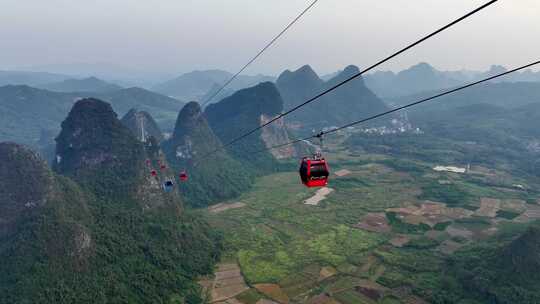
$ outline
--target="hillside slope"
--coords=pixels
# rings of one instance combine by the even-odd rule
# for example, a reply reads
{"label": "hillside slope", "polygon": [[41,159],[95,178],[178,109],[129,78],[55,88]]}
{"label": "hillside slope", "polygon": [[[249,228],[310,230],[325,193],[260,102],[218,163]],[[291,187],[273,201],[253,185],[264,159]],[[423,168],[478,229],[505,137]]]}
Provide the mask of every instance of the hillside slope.
{"label": "hillside slope", "polygon": [[60,93],[24,86],[6,86],[0,88],[0,141],[10,141],[35,146],[41,146],[39,142],[42,132],[55,134],[59,133],[61,120],[67,115],[74,103],[82,98],[90,97],[99,98],[111,103],[114,109],[118,114],[123,115],[133,108],[150,113],[160,125],[172,129],[178,111],[184,105],[180,101],[139,88],[131,88],[105,93]]}
{"label": "hillside slope", "polygon": [[144,111],[139,111],[135,109],[132,109],[122,117],[121,121],[127,128],[131,130],[134,135],[141,141],[145,141],[151,137],[153,137],[159,142],[163,141],[163,136],[162,132],[159,127],[155,121],[149,113]]}
{"label": "hillside slope", "polygon": [[[0,227],[0,283],[1,303],[200,303],[199,289],[194,279],[210,272],[220,252],[220,236],[203,221],[184,211],[182,201],[177,191],[167,192],[160,186],[163,180],[171,177],[172,173],[160,151],[143,145],[120,123],[109,104],[93,99],[86,99],[77,102],[62,125],[63,129],[58,138],[56,171],[65,176],[59,176],[49,170],[44,162],[29,150],[13,144],[0,144],[0,188],[3,196],[11,199],[0,203],[2,221]],[[150,175],[150,170],[157,165],[165,165],[156,176]]]}
{"label": "hillside slope", "polygon": [[88,77],[90,78],[78,79],[69,79],[58,82],[39,85],[40,88],[56,92],[105,92],[114,91],[122,89],[120,86],[106,82],[102,80],[95,77]]}
{"label": "hillside slope", "polygon": [[[154,86],[152,90],[166,95],[171,96],[185,100],[203,100],[215,92],[216,88],[222,85],[233,76],[231,73],[220,70],[208,70],[204,71],[195,71],[181,75],[176,78]],[[233,83],[213,101],[216,102],[223,98],[228,96],[237,90],[256,85],[261,82],[275,80],[271,77],[262,75],[251,76],[245,75],[239,75]]]}
{"label": "hillside slope", "polygon": [[[280,114],[283,109],[283,101],[274,83],[266,82],[251,88],[241,90],[217,103],[207,107],[204,113],[212,130],[223,143],[227,143],[239,136],[259,126]],[[274,145],[280,144],[290,141],[283,120],[275,123],[272,127],[257,131],[237,144],[227,148],[232,156],[242,162],[250,165],[252,169],[259,172],[276,170],[276,159],[294,157],[298,154],[295,147],[285,147],[281,149],[270,151],[260,151]]]}
{"label": "hillside slope", "polygon": [[[344,85],[338,89],[322,97],[287,117],[288,122],[296,122],[307,128],[318,128],[341,125],[356,120],[370,116],[387,110],[386,105],[366,87],[362,78],[358,78]],[[276,83],[287,110],[297,106],[327,89],[334,86],[353,75],[359,72],[358,68],[354,66],[349,66],[343,71],[326,82],[320,79],[310,66],[305,66],[294,72],[286,71],[281,74]]]}
{"label": "hillside slope", "polygon": [[220,148],[222,144],[209,127],[198,103],[192,102],[186,105],[179,114],[173,136],[163,144],[166,155],[173,168],[179,173],[186,170],[189,176],[189,181],[181,184],[181,190],[190,206],[202,207],[237,196],[249,188],[252,182],[253,174],[239,162],[230,157],[226,151],[221,150],[206,158],[201,158]]}

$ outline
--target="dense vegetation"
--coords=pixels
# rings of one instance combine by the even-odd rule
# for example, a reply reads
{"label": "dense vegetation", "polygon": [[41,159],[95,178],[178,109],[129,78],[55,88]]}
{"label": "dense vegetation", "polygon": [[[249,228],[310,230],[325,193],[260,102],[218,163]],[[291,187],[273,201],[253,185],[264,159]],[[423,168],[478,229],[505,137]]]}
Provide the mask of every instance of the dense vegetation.
{"label": "dense vegetation", "polygon": [[482,244],[470,247],[447,260],[445,267],[448,276],[454,277],[462,288],[455,288],[440,292],[437,303],[449,303],[453,299],[466,296],[483,303],[518,303],[531,304],[540,301],[539,285],[540,281],[539,273],[540,261],[537,254],[540,244],[540,223],[535,223],[516,239],[508,235],[503,235]]}
{"label": "dense vegetation", "polygon": [[536,103],[511,109],[504,109],[497,106],[482,104],[475,104],[453,108],[443,111],[436,110],[422,111],[418,110],[409,115],[411,119],[425,134],[392,134],[383,136],[360,133],[351,137],[348,143],[357,148],[368,152],[383,153],[417,159],[428,162],[439,162],[443,164],[458,164],[464,166],[468,164],[481,165],[492,167],[511,167],[514,173],[521,175],[525,174],[539,177],[538,147],[536,147],[540,134],[535,122],[539,120],[540,104]]}
{"label": "dense vegetation", "polygon": [[[0,266],[0,303],[178,303],[173,300],[184,298],[188,303],[199,303],[199,288],[194,282],[198,275],[210,273],[219,255],[220,237],[203,222],[187,214],[178,217],[167,210],[157,210],[147,213],[127,206],[135,206],[137,202],[88,199],[86,206],[78,204],[86,195],[67,181],[62,182],[67,184],[62,201],[51,201],[34,217],[26,219],[13,238],[0,240],[0,257],[3,262]],[[83,250],[80,246],[82,232],[86,234],[91,247]]]}
{"label": "dense vegetation", "polygon": [[[382,101],[365,86],[363,79],[359,78],[352,81],[344,85],[338,90],[336,90],[322,97],[317,101],[306,106],[300,111],[295,112],[287,117],[288,121],[293,122],[297,122],[305,126],[305,129],[310,130],[313,128],[328,127],[334,125],[341,125],[345,123],[367,117],[376,113],[382,112],[388,108]],[[276,82],[276,84],[284,101],[285,109],[288,110],[315,96],[325,90],[343,81],[353,75],[359,72],[358,68],[354,66],[350,66],[334,77],[326,82],[319,78],[310,66],[305,66],[294,72],[288,71],[283,72]]]}
{"label": "dense vegetation", "polygon": [[[272,118],[281,113],[283,106],[283,101],[277,89],[273,83],[266,82],[251,88],[241,90],[218,103],[208,106],[204,113],[212,130],[221,142],[225,143],[229,142],[238,136],[252,130],[261,125],[261,120],[263,115],[268,118]],[[276,171],[276,162],[273,156],[267,151],[257,153],[257,151],[267,148],[261,136],[261,130],[242,140],[240,144],[233,145],[227,148],[232,156],[242,162],[251,166],[251,169],[260,172]]]}
{"label": "dense vegetation", "polygon": [[[235,197],[250,188],[252,183],[253,173],[240,162],[230,157],[226,151],[216,151],[222,144],[209,127],[199,105],[195,101],[186,105],[179,114],[172,138],[163,144],[163,149],[175,171],[179,173],[186,170],[189,180],[188,182],[180,182],[180,188],[188,204],[195,207],[203,207]],[[211,157],[202,158],[215,151]]]}
{"label": "dense vegetation", "polygon": [[47,146],[54,142],[54,137],[60,131],[60,124],[69,112],[74,103],[83,97],[94,97],[110,102],[114,109],[119,115],[123,115],[133,108],[150,113],[163,128],[172,129],[177,114],[183,103],[171,98],[137,88],[130,88],[103,93],[61,93],[48,91],[25,86],[6,86],[0,88],[0,141],[12,141],[40,148]]}
{"label": "dense vegetation", "polygon": [[[57,149],[61,160],[56,166],[57,172],[67,175],[75,181],[52,174],[46,166],[33,166],[30,162],[38,162],[35,158],[25,157],[23,151],[16,151],[18,162],[4,160],[0,163],[1,185],[8,197],[16,197],[16,193],[26,193],[24,183],[9,188],[12,176],[4,167],[14,166],[17,173],[16,180],[32,180],[32,189],[46,189],[37,193],[39,197],[29,201],[23,198],[2,203],[3,210],[24,210],[13,214],[16,219],[8,234],[0,234],[0,285],[1,303],[201,303],[200,290],[195,281],[198,277],[212,272],[214,264],[220,257],[221,237],[202,220],[183,209],[182,202],[176,191],[165,193],[148,178],[149,174],[144,167],[146,156],[156,163],[159,152],[146,149],[116,117],[110,105],[98,100],[88,99],[77,102],[62,127]],[[44,178],[37,180],[34,176],[51,176],[52,182]],[[31,206],[31,212],[25,212]]]}

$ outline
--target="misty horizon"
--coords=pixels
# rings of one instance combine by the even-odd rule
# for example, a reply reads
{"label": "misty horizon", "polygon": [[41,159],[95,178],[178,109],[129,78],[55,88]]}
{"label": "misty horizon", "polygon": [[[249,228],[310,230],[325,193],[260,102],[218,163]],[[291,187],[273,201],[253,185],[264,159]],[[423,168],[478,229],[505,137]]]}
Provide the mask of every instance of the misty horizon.
{"label": "misty horizon", "polygon": [[[63,0],[41,3],[21,3],[11,0],[2,0],[7,8],[0,13],[0,35],[6,43],[0,62],[0,70],[26,70],[62,73],[81,65],[80,75],[92,75],[91,67],[98,69],[107,68],[134,75],[145,74],[165,78],[197,70],[201,71],[216,69],[235,72],[287,23],[311,1],[301,0],[252,4],[245,0],[237,0],[226,5],[214,0],[206,0],[193,3],[185,1],[164,1],[158,5],[147,3],[134,3],[128,0],[98,1],[81,9],[79,5]],[[250,75],[261,74],[277,76],[285,69],[294,70],[308,63],[321,75],[333,73],[351,64],[361,67],[367,66],[446,23],[486,2],[462,0],[435,4],[431,1],[421,0],[413,7],[403,1],[373,4],[366,1],[344,0],[338,3],[321,1],[277,43],[244,73]],[[540,32],[534,11],[540,11],[540,3],[533,0],[525,0],[518,3],[501,1],[480,14],[434,39],[376,69],[397,72],[424,61],[443,71],[472,70],[485,71],[492,65],[502,65],[509,68],[537,59],[540,43],[528,40]]]}

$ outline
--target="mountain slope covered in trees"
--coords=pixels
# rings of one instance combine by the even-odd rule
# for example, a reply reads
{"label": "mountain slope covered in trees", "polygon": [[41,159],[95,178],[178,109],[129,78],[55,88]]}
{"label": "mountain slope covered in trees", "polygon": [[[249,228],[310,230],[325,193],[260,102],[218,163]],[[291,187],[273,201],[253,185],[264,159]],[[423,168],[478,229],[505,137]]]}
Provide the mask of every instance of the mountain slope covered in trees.
{"label": "mountain slope covered in trees", "polygon": [[[287,117],[287,122],[295,122],[299,123],[306,128],[316,128],[333,126],[337,126],[376,114],[387,110],[387,106],[374,94],[366,87],[362,78],[358,78],[350,82],[305,106],[301,109]],[[281,74],[276,83],[280,93],[284,101],[285,109],[291,109],[297,106],[341,82],[360,71],[354,66],[349,66],[343,71],[326,82],[320,79],[310,66],[305,66],[294,72],[286,71]]]}
{"label": "mountain slope covered in trees", "polygon": [[[173,175],[160,151],[144,145],[118,120],[110,105],[96,99],[86,99],[77,102],[62,125],[62,131],[57,140],[57,155],[54,174],[32,151],[14,144],[0,144],[0,187],[3,196],[11,199],[1,201],[0,248],[0,303],[201,303],[200,290],[194,280],[199,276],[211,272],[220,252],[220,236],[204,222],[184,210],[177,188],[170,192],[163,191],[162,183]],[[156,177],[149,173],[155,166],[159,172]],[[159,170],[159,164],[165,165],[165,169]]]}
{"label": "mountain slope covered in trees", "polygon": [[[191,102],[186,105],[179,114],[174,132],[171,138],[163,144],[165,152],[169,161],[178,174],[183,171],[187,172],[189,180],[181,183],[181,190],[189,204],[197,207],[201,207],[237,196],[250,187],[253,181],[253,174],[240,162],[233,159],[225,150],[219,150],[222,144],[210,128],[206,119],[200,108],[199,103]],[[215,151],[212,155],[207,155]]]}

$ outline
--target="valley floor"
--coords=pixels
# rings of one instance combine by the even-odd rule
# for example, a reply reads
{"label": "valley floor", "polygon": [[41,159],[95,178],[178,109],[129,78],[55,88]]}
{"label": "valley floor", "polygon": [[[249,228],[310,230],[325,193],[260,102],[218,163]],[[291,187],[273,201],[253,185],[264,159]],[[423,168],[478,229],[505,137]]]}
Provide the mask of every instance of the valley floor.
{"label": "valley floor", "polygon": [[[323,199],[312,200],[317,191],[302,187],[294,167],[291,172],[275,174],[260,178],[253,189],[233,202],[229,209],[226,205],[210,208],[207,216],[212,225],[223,230],[225,234],[225,251],[224,262],[217,271],[217,276],[223,275],[223,269],[238,269],[230,279],[232,284],[207,284],[208,293],[215,296],[210,302],[229,303],[327,303],[331,304],[376,303],[429,303],[436,290],[442,290],[455,283],[440,275],[445,258],[462,248],[540,218],[540,204],[532,192],[516,188],[524,182],[504,172],[473,166],[466,174],[432,170],[437,165],[408,160],[401,160],[379,155],[360,155],[335,147],[328,157],[334,173],[329,185],[332,190],[324,191]],[[531,189],[537,185],[526,185]],[[216,297],[218,293],[228,295]]]}

